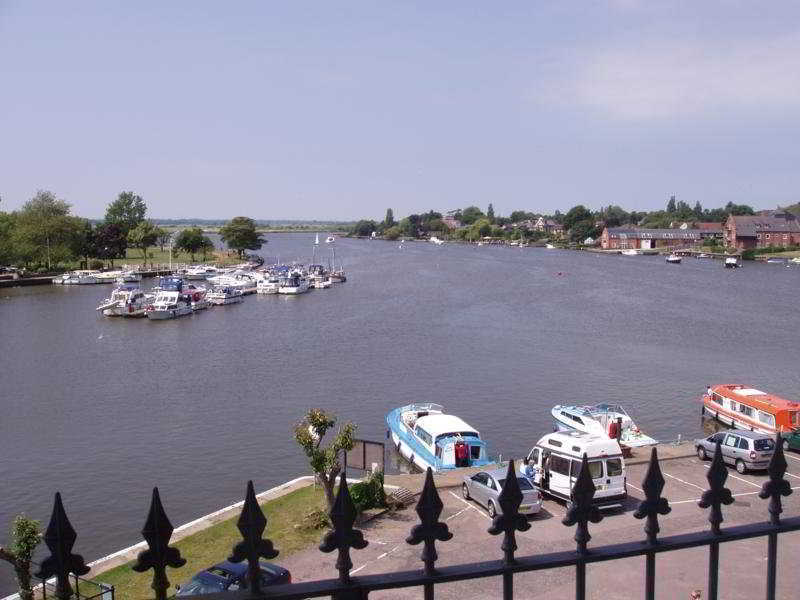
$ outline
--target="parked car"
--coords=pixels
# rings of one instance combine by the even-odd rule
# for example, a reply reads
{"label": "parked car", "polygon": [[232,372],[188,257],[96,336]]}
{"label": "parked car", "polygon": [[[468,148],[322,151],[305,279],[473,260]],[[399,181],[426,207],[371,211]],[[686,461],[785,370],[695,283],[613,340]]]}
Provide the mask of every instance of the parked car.
{"label": "parked car", "polygon": [[789,450],[791,449],[800,451],[800,429],[796,429],[790,433],[783,435],[783,450]]}
{"label": "parked car", "polygon": [[775,448],[775,441],[768,435],[750,431],[722,431],[705,438],[695,440],[697,456],[702,460],[710,459],[714,455],[716,443],[720,441],[723,461],[734,466],[741,475],[749,470],[759,470],[767,468]]}
{"label": "parked car", "polygon": [[[502,509],[499,503],[498,498],[506,479],[507,469],[497,469],[489,471],[482,471],[470,476],[464,476],[462,490],[463,497],[467,500],[471,499],[485,507],[491,517],[502,513]],[[523,498],[519,511],[522,514],[530,515],[538,513],[542,505],[542,499],[540,491],[535,487],[529,478],[519,475],[517,479]]]}
{"label": "parked car", "polygon": [[[188,582],[179,586],[176,596],[189,596],[247,589],[248,585],[247,576],[248,562],[235,563],[224,561],[198,573]],[[291,583],[291,573],[283,567],[262,561],[259,563],[262,574],[261,585],[265,587],[278,584]]]}

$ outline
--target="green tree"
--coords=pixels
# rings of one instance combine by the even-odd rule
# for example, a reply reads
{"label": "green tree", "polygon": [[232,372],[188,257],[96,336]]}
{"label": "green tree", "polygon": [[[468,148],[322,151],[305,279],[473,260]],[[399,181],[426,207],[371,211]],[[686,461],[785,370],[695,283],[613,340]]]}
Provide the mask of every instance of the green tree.
{"label": "green tree", "polygon": [[70,258],[71,254],[69,244],[75,223],[69,219],[70,206],[67,202],[57,199],[52,192],[39,190],[33,198],[24,204],[19,212],[13,237],[25,256],[26,261],[37,261],[45,264],[49,271],[53,264]]}
{"label": "green tree", "polygon": [[151,222],[147,220],[141,222],[128,232],[127,237],[128,243],[133,247],[141,249],[143,253],[144,263],[147,264],[147,249],[151,246],[155,244],[158,238],[158,234],[157,227]]}
{"label": "green tree", "polygon": [[170,242],[172,232],[162,227],[158,226],[156,227],[157,237],[157,243],[159,246],[161,252],[164,252],[165,248]]}
{"label": "green tree", "polygon": [[390,240],[395,240],[399,238],[402,234],[400,227],[395,225],[385,230],[384,235],[385,239]]}
{"label": "green tree", "polygon": [[352,234],[358,236],[365,237],[369,237],[373,231],[377,231],[377,225],[374,221],[370,220],[360,220],[352,227]]}
{"label": "green tree", "polygon": [[129,191],[125,191],[120,193],[115,201],[112,202],[108,205],[105,216],[105,222],[119,225],[123,231],[125,235],[144,220],[147,209],[146,205],[142,198],[134,193]]}
{"label": "green tree", "polygon": [[213,244],[209,238],[203,234],[203,230],[199,227],[191,227],[181,231],[175,240],[174,246],[179,249],[190,254],[192,263],[195,261],[195,255],[199,252],[210,247],[213,248]]}
{"label": "green tree", "polygon": [[341,471],[341,466],[339,459],[339,452],[353,450],[356,424],[349,422],[340,427],[328,445],[323,444],[326,433],[336,425],[336,417],[318,409],[311,409],[294,428],[294,439],[306,454],[312,469],[324,490],[329,510],[333,508],[334,500],[334,489],[336,478]]}
{"label": "green tree", "polygon": [[486,215],[490,222],[493,223],[495,222],[495,214],[494,210],[493,205],[492,203],[489,203],[487,210]]}
{"label": "green tree", "polygon": [[672,196],[671,196],[667,204],[666,211],[666,212],[671,214],[676,212],[676,200],[674,195]]}
{"label": "green tree", "polygon": [[387,208],[386,215],[383,224],[386,229],[393,227],[395,223],[392,208]]}
{"label": "green tree", "polygon": [[703,215],[703,211],[701,203],[697,201],[693,209],[693,213],[695,218],[699,220],[700,219],[702,219]]}
{"label": "green tree", "polygon": [[475,206],[469,206],[460,212],[460,216],[459,220],[465,225],[471,225],[480,218],[485,216],[479,208]]}
{"label": "green tree", "polygon": [[569,231],[576,223],[587,220],[592,219],[592,213],[587,208],[582,205],[577,205],[569,210],[563,219],[563,224],[565,231]]}
{"label": "green tree", "polygon": [[582,243],[588,237],[597,237],[597,232],[595,227],[593,218],[589,218],[573,224],[569,231],[569,237],[571,242]]}
{"label": "green tree", "polygon": [[0,265],[9,265],[15,263],[17,258],[16,250],[12,240],[12,233],[15,229],[15,224],[16,216],[12,213],[7,213],[0,211]]}
{"label": "green tree", "polygon": [[200,250],[202,254],[202,261],[205,262],[209,253],[213,253],[215,247],[213,241],[208,237],[204,235],[201,242]]}
{"label": "green tree", "polygon": [[113,267],[114,259],[125,258],[128,242],[127,237],[120,225],[113,223],[103,223],[95,226],[94,237],[94,257],[104,260],[110,260]]}
{"label": "green tree", "polygon": [[234,218],[223,226],[219,232],[222,239],[231,249],[236,250],[240,257],[244,257],[246,250],[257,250],[261,248],[266,241],[256,230],[256,225],[254,220],[247,217],[240,216]]}
{"label": "green tree", "polygon": [[9,562],[14,569],[18,584],[20,600],[33,600],[34,596],[31,581],[31,561],[35,550],[42,539],[39,521],[27,518],[23,515],[18,515],[13,521],[11,533],[11,545],[8,550],[0,546],[0,559]]}
{"label": "green tree", "polygon": [[74,231],[71,240],[71,249],[74,256],[82,258],[88,267],[89,258],[96,256],[96,238],[94,228],[89,220],[76,217],[72,217],[75,221]]}

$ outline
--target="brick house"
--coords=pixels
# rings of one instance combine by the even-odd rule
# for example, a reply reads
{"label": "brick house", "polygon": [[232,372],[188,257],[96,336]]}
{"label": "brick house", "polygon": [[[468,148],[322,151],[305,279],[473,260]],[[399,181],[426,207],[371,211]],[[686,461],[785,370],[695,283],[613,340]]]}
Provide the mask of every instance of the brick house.
{"label": "brick house", "polygon": [[441,220],[446,227],[451,230],[457,229],[461,228],[462,224],[458,219],[451,215],[445,215]]}
{"label": "brick house", "polygon": [[765,215],[743,216],[729,216],[725,223],[724,230],[724,242],[727,247],[739,249],[761,248],[765,247],[778,246],[800,245],[800,221],[794,214],[783,211],[775,211]]}
{"label": "brick house", "polygon": [[619,227],[611,228],[605,227],[600,238],[600,244],[603,249],[645,249],[668,248],[678,248],[694,246],[700,246],[705,238],[700,231],[689,229],[644,229]]}

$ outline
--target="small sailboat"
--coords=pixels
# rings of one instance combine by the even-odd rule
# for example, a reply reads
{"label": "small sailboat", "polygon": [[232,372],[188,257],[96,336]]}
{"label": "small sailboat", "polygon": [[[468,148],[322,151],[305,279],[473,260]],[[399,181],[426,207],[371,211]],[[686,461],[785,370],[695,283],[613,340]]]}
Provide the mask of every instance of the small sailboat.
{"label": "small sailboat", "polygon": [[317,233],[315,237],[314,247],[315,246],[319,246],[320,243],[319,238],[319,234]]}
{"label": "small sailboat", "polygon": [[330,235],[325,239],[326,244],[331,244],[335,242],[335,240],[334,236]]}

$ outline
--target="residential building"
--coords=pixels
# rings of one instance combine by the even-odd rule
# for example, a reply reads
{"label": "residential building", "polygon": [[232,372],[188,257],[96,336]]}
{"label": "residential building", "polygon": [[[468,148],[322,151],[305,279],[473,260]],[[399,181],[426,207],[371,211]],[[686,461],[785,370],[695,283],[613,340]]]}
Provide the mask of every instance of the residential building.
{"label": "residential building", "polygon": [[642,229],[627,227],[619,227],[611,228],[605,227],[601,236],[600,244],[603,249],[642,249],[675,248],[698,246],[702,244],[704,237],[700,231],[688,229]]}
{"label": "residential building", "polygon": [[445,215],[441,220],[446,227],[451,230],[458,229],[462,227],[462,223],[458,219],[451,215]]}
{"label": "residential building", "polygon": [[800,245],[800,220],[794,214],[783,211],[772,211],[765,215],[729,216],[724,227],[724,239],[725,245],[732,248],[741,249],[759,248],[781,246]]}
{"label": "residential building", "polygon": [[544,217],[539,217],[533,227],[534,230],[551,235],[560,236],[564,234],[564,229],[562,225],[551,219],[547,219]]}

